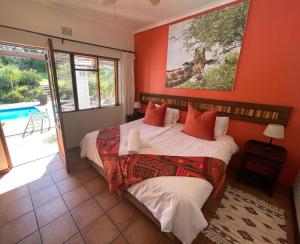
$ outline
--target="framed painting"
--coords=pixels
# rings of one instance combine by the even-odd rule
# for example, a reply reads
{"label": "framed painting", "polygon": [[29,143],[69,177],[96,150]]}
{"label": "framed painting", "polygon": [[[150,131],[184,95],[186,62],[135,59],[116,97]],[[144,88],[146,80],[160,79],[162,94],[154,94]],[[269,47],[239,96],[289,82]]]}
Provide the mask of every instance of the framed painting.
{"label": "framed painting", "polygon": [[224,8],[215,10],[187,20],[170,25],[169,29],[167,61],[166,82],[166,87],[173,88],[207,89],[216,90],[233,90],[234,82],[247,19],[249,5],[249,1],[243,1]]}

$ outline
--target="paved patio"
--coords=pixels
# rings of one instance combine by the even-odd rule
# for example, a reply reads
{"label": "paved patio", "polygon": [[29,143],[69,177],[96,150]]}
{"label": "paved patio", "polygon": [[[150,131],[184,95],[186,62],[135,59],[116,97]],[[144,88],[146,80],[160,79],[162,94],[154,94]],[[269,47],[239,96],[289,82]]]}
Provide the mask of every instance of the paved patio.
{"label": "paved patio", "polygon": [[[58,148],[56,138],[56,133],[55,129],[53,112],[52,107],[52,103],[48,101],[47,105],[42,106],[35,102],[31,103],[27,103],[13,104],[1,105],[1,108],[17,108],[22,107],[35,106],[39,111],[43,112],[48,111],[50,122],[50,129],[49,129],[49,124],[47,120],[45,120],[44,127],[43,131],[40,130],[40,126],[34,129],[33,133],[26,133],[23,138],[23,133],[25,129],[28,122],[28,118],[21,118],[9,120],[2,121],[2,126],[6,139],[13,165],[16,166],[32,161],[54,154],[58,152]],[[32,130],[27,130],[30,132]]]}
{"label": "paved patio", "polygon": [[53,128],[48,131],[42,132],[44,133],[35,132],[29,136],[22,137],[22,135],[17,135],[6,137],[6,141],[9,149],[12,162],[14,167],[16,166],[48,156],[54,154],[58,153],[58,147],[56,137],[56,132],[54,128]]}

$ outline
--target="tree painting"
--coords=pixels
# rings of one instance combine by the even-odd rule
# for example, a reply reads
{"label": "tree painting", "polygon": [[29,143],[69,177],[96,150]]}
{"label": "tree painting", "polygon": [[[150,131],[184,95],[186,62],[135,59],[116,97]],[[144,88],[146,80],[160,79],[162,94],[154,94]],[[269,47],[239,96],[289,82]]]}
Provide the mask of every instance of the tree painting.
{"label": "tree painting", "polygon": [[172,88],[208,89],[221,90],[232,90],[238,62],[248,13],[249,1],[244,1],[219,10],[218,10],[181,22],[171,25],[169,29],[168,57],[166,81],[166,86]]}

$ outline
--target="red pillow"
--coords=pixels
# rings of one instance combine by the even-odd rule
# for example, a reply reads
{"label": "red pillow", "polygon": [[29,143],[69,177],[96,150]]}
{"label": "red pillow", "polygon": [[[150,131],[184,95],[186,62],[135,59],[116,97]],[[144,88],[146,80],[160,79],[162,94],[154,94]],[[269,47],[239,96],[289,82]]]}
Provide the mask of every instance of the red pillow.
{"label": "red pillow", "polygon": [[207,111],[203,113],[202,113],[196,109],[194,109],[189,103],[188,108],[188,112],[184,127],[183,132],[187,134],[201,139],[210,140],[214,140],[214,131],[217,112],[217,110],[216,109]]}
{"label": "red pillow", "polygon": [[157,107],[155,105],[152,101],[149,101],[145,115],[144,119],[144,123],[154,126],[164,127],[164,120],[167,107],[167,104],[162,104],[161,106]]}

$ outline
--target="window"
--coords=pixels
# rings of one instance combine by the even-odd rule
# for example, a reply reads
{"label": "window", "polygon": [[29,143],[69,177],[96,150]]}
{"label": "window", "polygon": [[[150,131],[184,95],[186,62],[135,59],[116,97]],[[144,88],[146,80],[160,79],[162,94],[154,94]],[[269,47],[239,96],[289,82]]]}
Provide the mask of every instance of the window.
{"label": "window", "polygon": [[116,67],[115,61],[107,60],[103,59],[99,59],[99,72],[100,86],[101,102],[101,106],[110,106],[116,104],[116,86],[115,82],[116,78],[116,72],[115,65]]}
{"label": "window", "polygon": [[75,70],[76,82],[78,98],[78,103],[79,109],[95,108],[99,107],[99,97],[100,96],[99,89],[99,83],[97,78],[98,72],[97,62],[97,58],[91,57],[78,56],[74,56],[75,62]]}
{"label": "window", "polygon": [[74,111],[75,109],[74,93],[73,92],[72,80],[71,65],[70,54],[64,53],[59,53],[55,52],[54,55],[56,67],[57,79],[59,90],[59,92],[61,108],[63,112],[70,111]]}
{"label": "window", "polygon": [[65,53],[55,52],[55,58],[61,106],[63,112],[69,111],[89,109],[109,106],[118,105],[118,60],[80,54]]}

